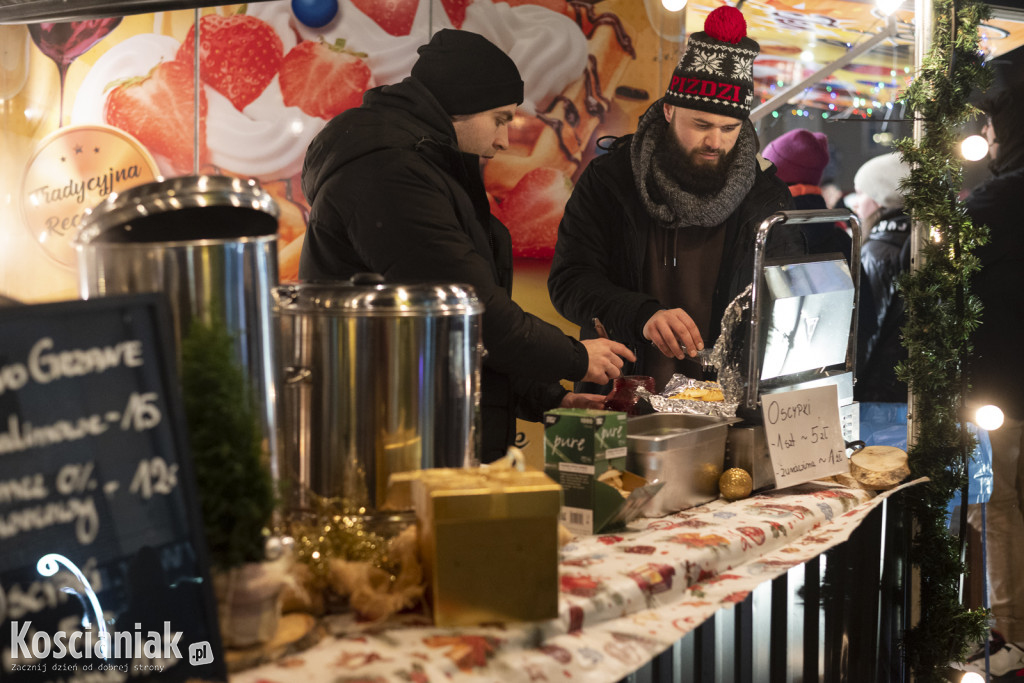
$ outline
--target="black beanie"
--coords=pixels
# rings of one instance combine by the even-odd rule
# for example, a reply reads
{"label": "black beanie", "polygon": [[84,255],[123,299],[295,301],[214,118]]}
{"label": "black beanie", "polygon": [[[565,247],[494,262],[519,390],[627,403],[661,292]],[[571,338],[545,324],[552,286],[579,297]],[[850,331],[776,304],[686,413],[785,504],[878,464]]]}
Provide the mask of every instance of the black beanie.
{"label": "black beanie", "polygon": [[442,29],[433,36],[429,43],[418,48],[419,57],[410,74],[425,85],[449,115],[474,114],[510,104],[522,104],[524,97],[524,84],[514,61],[499,48],[479,34],[460,30]]}

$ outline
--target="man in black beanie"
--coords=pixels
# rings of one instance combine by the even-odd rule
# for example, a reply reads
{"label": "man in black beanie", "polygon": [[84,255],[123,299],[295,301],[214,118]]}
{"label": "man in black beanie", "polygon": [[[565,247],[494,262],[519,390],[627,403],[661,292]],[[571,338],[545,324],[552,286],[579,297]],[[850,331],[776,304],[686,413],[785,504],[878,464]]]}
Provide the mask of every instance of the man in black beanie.
{"label": "man in black beanie", "polygon": [[624,359],[635,359],[624,345],[606,340],[579,342],[522,309],[512,299],[512,252],[509,232],[491,213],[480,170],[481,157],[488,158],[508,147],[508,127],[525,90],[516,65],[504,52],[477,33],[444,29],[418,50],[419,57],[406,80],[367,91],[362,106],[338,114],[314,139],[306,153],[301,184],[311,208],[298,271],[302,281],[345,280],[360,272],[380,273],[389,283],[442,282],[471,284],[484,307],[482,330],[485,352],[481,380],[482,433],[479,457],[484,463],[500,458],[514,441],[516,417],[539,421],[544,411],[556,407],[600,407],[603,396],[568,393],[558,380],[590,380],[602,385],[618,375]]}
{"label": "man in black beanie", "polygon": [[[581,326],[581,338],[597,336],[593,320],[599,319],[610,336],[631,346],[639,360],[623,373],[653,376],[659,392],[674,373],[701,379],[701,366],[693,358],[708,340],[716,340],[725,308],[752,281],[754,244],[758,225],[769,215],[792,207],[792,197],[769,163],[759,164],[755,131],[748,119],[753,100],[753,63],[760,46],[746,35],[746,23],[737,7],[720,6],[708,15],[703,31],[692,34],[662,98],[642,115],[635,135],[619,137],[585,169],[568,202],[559,230],[548,286],[555,307],[563,316]],[[804,254],[805,246],[797,228],[774,229],[769,237],[768,256]]]}

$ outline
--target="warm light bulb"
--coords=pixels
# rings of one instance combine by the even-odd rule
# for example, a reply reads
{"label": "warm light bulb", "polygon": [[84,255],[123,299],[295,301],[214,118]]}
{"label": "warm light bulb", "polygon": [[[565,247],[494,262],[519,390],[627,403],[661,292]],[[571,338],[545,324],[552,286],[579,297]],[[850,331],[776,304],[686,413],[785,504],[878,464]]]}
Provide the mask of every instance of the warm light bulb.
{"label": "warm light bulb", "polygon": [[1000,408],[994,405],[986,405],[978,408],[975,415],[975,423],[981,428],[990,431],[997,429],[1003,424],[1004,419],[1004,415]]}
{"label": "warm light bulb", "polygon": [[800,54],[800,60],[804,62],[814,62],[814,53],[810,50],[803,50]]}
{"label": "warm light bulb", "polygon": [[985,683],[985,678],[979,674],[975,672],[966,672],[960,680],[960,683]]}
{"label": "warm light bulb", "polygon": [[681,10],[685,7],[687,0],[661,0],[663,7],[667,10],[671,12],[677,12]]}
{"label": "warm light bulb", "polygon": [[898,9],[902,4],[903,0],[876,0],[876,5],[883,15],[888,16]]}
{"label": "warm light bulb", "polygon": [[987,140],[983,137],[979,135],[972,135],[961,141],[961,153],[964,159],[971,161],[977,161],[983,158],[987,155],[989,147]]}

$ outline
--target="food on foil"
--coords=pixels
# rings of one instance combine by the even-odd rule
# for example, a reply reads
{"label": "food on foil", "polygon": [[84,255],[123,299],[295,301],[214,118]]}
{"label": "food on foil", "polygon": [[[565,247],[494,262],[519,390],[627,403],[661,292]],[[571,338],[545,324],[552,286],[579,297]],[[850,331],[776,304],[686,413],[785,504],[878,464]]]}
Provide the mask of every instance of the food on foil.
{"label": "food on foil", "polygon": [[661,394],[650,394],[641,388],[637,393],[649,402],[654,411],[718,416],[725,417],[735,417],[738,403],[726,400],[722,387],[718,382],[697,380],[681,374],[675,374],[670,379]]}
{"label": "food on foil", "polygon": [[692,386],[669,396],[668,399],[677,399],[692,400],[710,402],[719,402],[724,401],[724,395],[721,386],[716,382],[704,382],[704,384],[713,385],[713,386],[704,387]]}

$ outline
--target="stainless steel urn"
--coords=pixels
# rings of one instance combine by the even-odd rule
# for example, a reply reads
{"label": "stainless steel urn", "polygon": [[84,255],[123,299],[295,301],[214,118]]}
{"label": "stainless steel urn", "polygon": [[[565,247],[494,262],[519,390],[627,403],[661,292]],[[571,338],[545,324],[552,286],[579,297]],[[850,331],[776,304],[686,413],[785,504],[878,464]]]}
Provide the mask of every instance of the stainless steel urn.
{"label": "stainless steel urn", "polygon": [[221,176],[188,176],[147,183],[108,197],[88,214],[75,241],[79,262],[79,290],[82,298],[135,293],[164,292],[169,300],[177,349],[193,319],[224,322],[234,340],[236,358],[246,373],[260,417],[265,449],[272,463],[277,459],[274,353],[272,349],[271,289],[278,285],[277,247],[278,207],[271,197],[253,181]]}
{"label": "stainless steel urn", "polygon": [[281,390],[279,399],[281,436],[279,472],[288,492],[285,503],[290,512],[310,510],[325,498],[349,513],[372,518],[380,511],[390,474],[430,467],[459,466],[474,462],[478,453],[482,306],[471,287],[455,284],[383,284],[378,276],[358,276],[348,283],[283,285],[273,291],[277,327]]}

